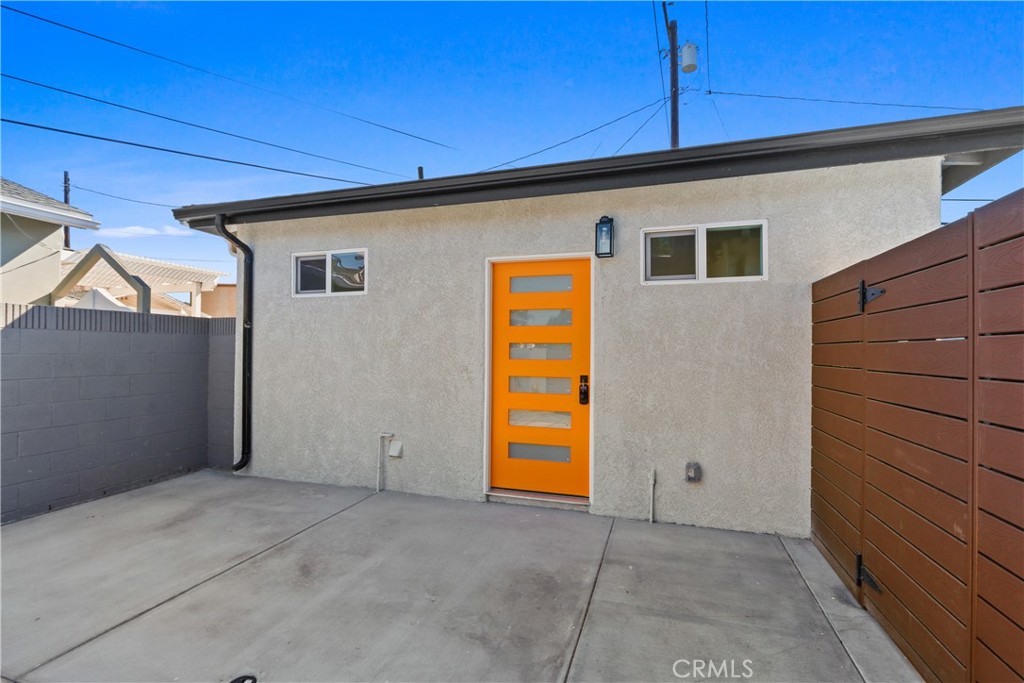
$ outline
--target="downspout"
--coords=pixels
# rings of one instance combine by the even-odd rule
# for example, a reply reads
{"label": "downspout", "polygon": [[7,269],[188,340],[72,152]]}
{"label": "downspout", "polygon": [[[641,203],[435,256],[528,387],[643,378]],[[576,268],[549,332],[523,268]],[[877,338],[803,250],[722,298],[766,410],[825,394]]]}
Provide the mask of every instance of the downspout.
{"label": "downspout", "polygon": [[239,471],[249,465],[251,458],[252,409],[252,321],[253,299],[253,264],[254,258],[252,249],[225,228],[225,214],[216,214],[215,219],[215,228],[220,235],[244,253],[242,329],[242,398],[241,459],[231,467],[233,471]]}

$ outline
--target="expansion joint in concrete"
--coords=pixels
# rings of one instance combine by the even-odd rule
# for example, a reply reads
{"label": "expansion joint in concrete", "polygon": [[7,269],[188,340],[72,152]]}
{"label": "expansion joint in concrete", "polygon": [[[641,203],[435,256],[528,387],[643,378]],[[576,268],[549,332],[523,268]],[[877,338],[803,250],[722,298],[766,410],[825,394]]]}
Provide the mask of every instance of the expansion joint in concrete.
{"label": "expansion joint in concrete", "polygon": [[583,610],[577,631],[574,637],[570,654],[565,664],[563,673],[560,677],[560,683],[566,683],[574,661],[578,647],[586,622],[595,593],[600,574],[604,563],[611,537],[615,524],[615,518],[613,517],[610,524],[599,561],[589,593],[588,598]]}

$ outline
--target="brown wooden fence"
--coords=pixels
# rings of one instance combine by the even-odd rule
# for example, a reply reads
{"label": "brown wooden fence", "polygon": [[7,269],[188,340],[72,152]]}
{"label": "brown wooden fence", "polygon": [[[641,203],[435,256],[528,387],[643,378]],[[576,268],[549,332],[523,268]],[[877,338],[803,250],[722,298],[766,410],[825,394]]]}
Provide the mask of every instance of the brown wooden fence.
{"label": "brown wooden fence", "polygon": [[863,606],[873,614],[926,679],[942,681],[1024,681],[1024,189],[991,204],[954,223],[821,280],[813,285],[812,492],[812,539]]}

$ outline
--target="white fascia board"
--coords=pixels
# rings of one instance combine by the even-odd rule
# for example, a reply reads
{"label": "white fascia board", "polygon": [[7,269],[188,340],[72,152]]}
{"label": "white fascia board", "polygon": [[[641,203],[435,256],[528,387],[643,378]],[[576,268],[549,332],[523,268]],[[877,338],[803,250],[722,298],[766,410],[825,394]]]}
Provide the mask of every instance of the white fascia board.
{"label": "white fascia board", "polygon": [[0,201],[0,211],[17,216],[38,220],[49,223],[87,229],[98,229],[100,224],[92,219],[91,215],[72,210],[61,210],[9,197],[2,197]]}

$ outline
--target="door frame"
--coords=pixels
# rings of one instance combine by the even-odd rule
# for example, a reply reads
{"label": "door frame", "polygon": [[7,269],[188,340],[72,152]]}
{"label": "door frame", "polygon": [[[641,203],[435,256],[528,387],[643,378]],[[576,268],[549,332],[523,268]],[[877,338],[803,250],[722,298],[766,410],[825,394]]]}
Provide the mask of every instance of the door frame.
{"label": "door frame", "polygon": [[[593,505],[595,499],[594,454],[595,408],[599,401],[594,399],[596,382],[594,373],[595,355],[595,339],[594,335],[596,315],[595,296],[596,273],[595,258],[592,252],[567,253],[492,257],[485,258],[485,303],[484,326],[485,367],[484,378],[484,399],[483,488],[482,492],[485,497],[494,491],[491,485],[491,423],[493,410],[491,385],[493,356],[492,345],[493,265],[499,263],[564,260],[587,260],[590,267],[590,360],[589,375],[591,388],[588,445],[589,504]],[[543,499],[547,494],[537,494],[537,498]]]}

